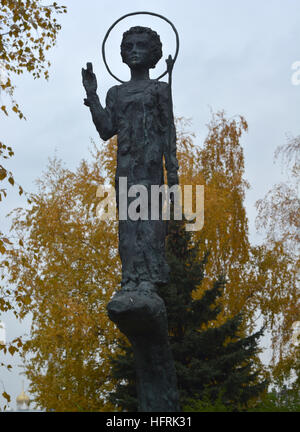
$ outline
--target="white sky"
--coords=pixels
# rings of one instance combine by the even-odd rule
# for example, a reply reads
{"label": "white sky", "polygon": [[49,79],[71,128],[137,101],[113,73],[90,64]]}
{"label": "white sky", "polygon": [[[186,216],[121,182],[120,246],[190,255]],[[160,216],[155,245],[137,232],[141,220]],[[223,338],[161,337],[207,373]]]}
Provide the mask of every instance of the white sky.
{"label": "white sky", "polygon": [[[59,16],[62,28],[57,45],[50,53],[51,68],[49,81],[40,80],[36,81],[26,74],[17,78],[16,98],[28,120],[22,122],[15,116],[1,119],[1,140],[14,148],[15,156],[6,166],[13,171],[16,180],[29,192],[36,190],[34,181],[46,167],[48,158],[56,154],[64,160],[70,168],[75,168],[82,158],[89,158],[90,137],[99,140],[88,110],[83,104],[84,92],[81,81],[81,69],[91,60],[98,79],[98,93],[103,103],[108,89],[117,83],[107,73],[101,58],[101,44],[107,30],[116,19],[129,12],[146,10],[164,15],[174,23],[180,35],[180,50],[173,77],[174,114],[192,119],[191,131],[196,132],[196,143],[201,145],[207,133],[206,125],[210,119],[210,108],[215,111],[224,109],[229,117],[241,113],[249,123],[249,132],[242,140],[245,152],[246,178],[252,187],[245,196],[251,239],[254,243],[260,240],[255,231],[254,224],[256,212],[254,205],[256,200],[263,197],[273,184],[281,180],[280,166],[272,164],[275,147],[286,143],[286,134],[298,135],[300,131],[298,114],[300,86],[291,85],[292,64],[300,58],[299,44],[300,36],[299,18],[300,6],[299,0],[188,0],[184,2],[176,0],[133,0],[121,1],[73,0],[65,3],[69,9],[67,14]],[[155,18],[143,17],[134,17],[116,27],[107,46],[107,57],[113,71],[125,81],[128,77],[126,66],[120,62],[119,48],[122,32],[133,25],[147,25],[161,34],[165,58],[175,50],[174,37],[168,25]],[[5,205],[1,204],[0,224],[3,231],[7,231],[9,224],[4,215],[17,206],[25,205],[24,199],[10,189]],[[1,378],[14,400],[21,389],[21,379],[16,368],[9,374],[1,372]],[[6,322],[7,340],[13,339],[29,327],[29,319],[23,324],[16,323],[10,316],[4,315],[0,319]],[[165,60],[161,60],[157,68],[162,72]],[[19,364],[19,359],[12,360],[14,364]],[[5,101],[0,94],[0,103]]]}

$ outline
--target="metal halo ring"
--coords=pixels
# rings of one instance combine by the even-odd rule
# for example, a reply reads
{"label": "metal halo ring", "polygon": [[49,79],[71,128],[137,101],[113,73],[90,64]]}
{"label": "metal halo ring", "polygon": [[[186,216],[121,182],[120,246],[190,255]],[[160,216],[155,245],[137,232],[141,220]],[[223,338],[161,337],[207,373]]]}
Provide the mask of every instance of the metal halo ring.
{"label": "metal halo ring", "polygon": [[[177,31],[175,27],[172,22],[163,16],[159,14],[154,13],[145,11],[139,11],[141,12],[137,12],[129,13],[123,16],[113,23],[111,27],[108,30],[104,38],[102,45],[102,55],[104,63],[110,75],[118,81],[122,83],[126,82],[121,80],[112,73],[107,63],[105,53],[105,44],[112,29],[122,20],[130,16],[144,14],[148,15],[155,16],[162,19],[168,23],[172,28],[175,34],[176,38],[176,51],[173,60],[174,64],[176,60],[178,55],[179,49],[179,36]],[[167,70],[159,76],[156,80],[160,79],[167,74]]]}

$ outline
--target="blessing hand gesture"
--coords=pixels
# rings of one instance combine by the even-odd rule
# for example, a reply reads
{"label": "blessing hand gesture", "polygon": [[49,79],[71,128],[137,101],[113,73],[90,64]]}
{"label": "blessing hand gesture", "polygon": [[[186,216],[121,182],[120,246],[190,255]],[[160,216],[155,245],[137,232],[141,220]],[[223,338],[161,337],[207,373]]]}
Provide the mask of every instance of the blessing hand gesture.
{"label": "blessing hand gesture", "polygon": [[87,67],[86,69],[82,68],[82,79],[83,85],[86,91],[87,95],[91,94],[96,92],[97,88],[97,81],[96,76],[93,71],[92,63],[87,63]]}

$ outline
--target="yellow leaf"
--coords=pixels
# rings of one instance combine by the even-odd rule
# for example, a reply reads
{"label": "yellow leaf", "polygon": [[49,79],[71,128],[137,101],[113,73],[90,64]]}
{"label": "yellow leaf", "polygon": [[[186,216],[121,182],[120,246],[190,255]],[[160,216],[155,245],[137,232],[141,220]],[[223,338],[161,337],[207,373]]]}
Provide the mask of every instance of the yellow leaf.
{"label": "yellow leaf", "polygon": [[2,105],[1,108],[1,109],[8,117],[7,109],[6,111],[6,106]]}
{"label": "yellow leaf", "polygon": [[11,400],[11,398],[9,394],[8,394],[4,391],[2,394],[2,395],[8,402],[8,404]]}
{"label": "yellow leaf", "polygon": [[0,171],[0,181],[4,179],[7,175],[7,171],[3,168],[1,168]]}
{"label": "yellow leaf", "polygon": [[11,345],[8,349],[9,353],[13,356],[15,352],[19,351],[18,350],[16,347],[12,346]]}

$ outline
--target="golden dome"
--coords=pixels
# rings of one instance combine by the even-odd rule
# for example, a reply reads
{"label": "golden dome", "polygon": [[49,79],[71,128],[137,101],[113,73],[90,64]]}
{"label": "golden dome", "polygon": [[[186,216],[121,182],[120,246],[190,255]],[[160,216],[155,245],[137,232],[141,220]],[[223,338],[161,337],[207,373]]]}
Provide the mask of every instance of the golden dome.
{"label": "golden dome", "polygon": [[19,396],[17,396],[16,401],[18,405],[21,405],[26,404],[28,406],[30,403],[30,399],[28,395],[24,392],[24,385],[23,383],[22,390]]}

